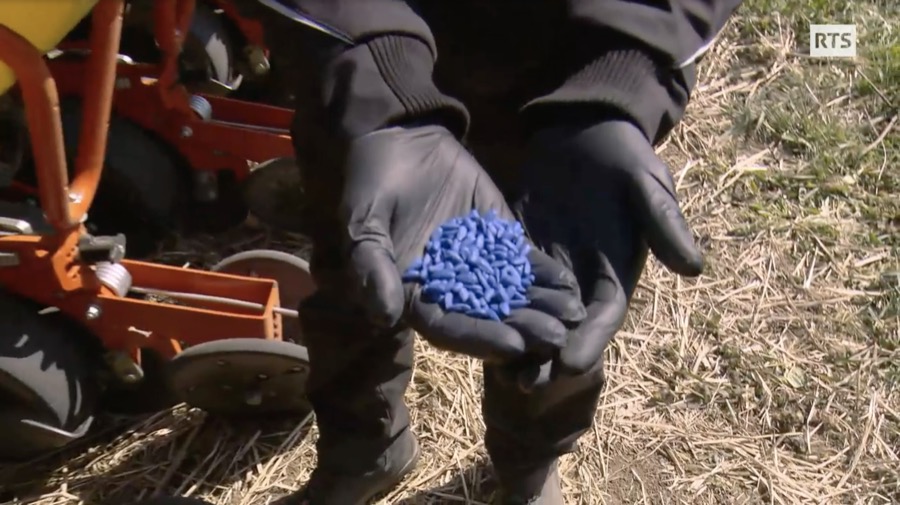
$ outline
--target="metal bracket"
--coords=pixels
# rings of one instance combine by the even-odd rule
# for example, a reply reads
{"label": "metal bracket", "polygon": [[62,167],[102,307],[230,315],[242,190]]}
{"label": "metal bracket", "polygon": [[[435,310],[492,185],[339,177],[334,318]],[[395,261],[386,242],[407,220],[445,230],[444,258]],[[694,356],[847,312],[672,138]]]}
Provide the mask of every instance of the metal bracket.
{"label": "metal bracket", "polygon": [[118,263],[125,257],[126,243],[126,239],[124,234],[119,234],[114,236],[96,236],[86,235],[79,238],[77,247],[80,261],[90,264],[103,263],[101,262]]}
{"label": "metal bracket", "polygon": [[0,217],[0,236],[5,235],[30,235],[34,234],[31,224],[24,220],[14,218]]}
{"label": "metal bracket", "polygon": [[6,252],[0,252],[0,268],[7,267],[14,267],[19,266],[20,262],[18,255],[16,253]]}
{"label": "metal bracket", "polygon": [[105,361],[115,376],[124,383],[129,384],[134,384],[142,380],[144,376],[144,372],[140,365],[134,362],[128,354],[120,351],[113,351],[105,354]]}

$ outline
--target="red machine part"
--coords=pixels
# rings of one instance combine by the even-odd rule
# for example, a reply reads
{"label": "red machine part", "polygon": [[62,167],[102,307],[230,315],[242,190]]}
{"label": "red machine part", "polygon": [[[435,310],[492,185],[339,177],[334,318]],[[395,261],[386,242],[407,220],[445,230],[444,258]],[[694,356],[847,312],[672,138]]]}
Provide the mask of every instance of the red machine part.
{"label": "red machine part", "polygon": [[[0,270],[0,283],[6,291],[59,310],[92,331],[107,349],[126,351],[139,363],[139,347],[152,348],[169,358],[180,352],[182,343],[192,345],[235,336],[281,339],[281,318],[276,280],[243,277],[126,260],[119,264],[130,274],[134,292],[192,293],[191,305],[178,305],[128,297],[104,284],[98,275],[98,267],[81,260],[78,243],[87,234],[82,222],[96,192],[103,168],[108,118],[112,109],[118,44],[121,31],[123,0],[101,0],[92,13],[91,53],[83,64],[83,121],[75,170],[71,182],[66,168],[56,85],[41,53],[23,37],[0,25],[0,58],[16,73],[24,102],[29,132],[34,150],[38,191],[45,216],[55,233],[39,235],[17,234],[0,236],[0,252],[9,260]],[[174,109],[186,97],[170,86],[144,86],[146,100],[156,95],[157,104],[170,103]],[[225,132],[228,128],[197,121],[184,123],[204,132],[200,138],[212,139],[212,132]],[[250,113],[240,107],[222,108],[236,116]],[[245,132],[232,144],[248,144]],[[159,2],[172,9],[174,1]],[[187,10],[183,5],[178,14],[184,16]],[[235,299],[244,305],[235,307]]]}
{"label": "red machine part", "polygon": [[[160,64],[118,62],[113,97],[113,110],[119,115],[152,132],[177,150],[193,170],[213,172],[229,171],[237,182],[248,176],[252,165],[275,158],[293,156],[290,129],[293,113],[290,109],[208,95],[191,95],[179,82],[178,59],[196,4],[196,0],[156,0],[154,4],[154,33],[162,55]],[[56,82],[60,96],[86,97],[90,90],[90,83],[83,76],[89,75],[88,59],[63,55],[50,60],[49,67]],[[226,0],[219,0],[215,3],[225,11],[251,43],[262,45],[262,28],[257,22],[241,18],[233,4]],[[64,48],[71,49],[84,45],[76,41],[68,42]]]}

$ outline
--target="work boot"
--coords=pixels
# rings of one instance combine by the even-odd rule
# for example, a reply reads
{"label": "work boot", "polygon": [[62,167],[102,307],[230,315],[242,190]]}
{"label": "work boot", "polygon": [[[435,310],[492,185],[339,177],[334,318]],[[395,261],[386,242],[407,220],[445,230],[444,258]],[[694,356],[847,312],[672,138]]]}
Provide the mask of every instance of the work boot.
{"label": "work boot", "polygon": [[500,482],[500,487],[493,501],[493,505],[564,505],[562,490],[558,470],[558,462],[555,458],[551,463],[517,469],[516,473],[510,472],[503,476],[498,475]]}
{"label": "work boot", "polygon": [[388,491],[399,483],[414,470],[419,456],[419,447],[414,435],[407,430],[373,463],[371,470],[362,473],[342,474],[330,468],[326,469],[320,466],[315,469],[305,487],[295,495],[288,498],[282,505],[367,505],[374,497]]}

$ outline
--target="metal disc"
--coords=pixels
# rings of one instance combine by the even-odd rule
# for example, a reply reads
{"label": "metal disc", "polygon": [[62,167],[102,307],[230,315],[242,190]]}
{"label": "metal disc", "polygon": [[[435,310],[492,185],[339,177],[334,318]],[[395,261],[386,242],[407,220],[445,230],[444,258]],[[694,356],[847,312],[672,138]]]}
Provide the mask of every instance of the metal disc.
{"label": "metal disc", "polygon": [[294,158],[278,158],[260,164],[253,168],[250,174],[242,183],[245,203],[252,214],[261,221],[270,226],[288,231],[298,232],[302,231],[301,220],[305,199],[302,178]]}
{"label": "metal disc", "polygon": [[247,338],[214,341],[192,346],[174,357],[168,364],[169,380],[176,395],[187,404],[213,413],[226,415],[300,412],[309,410],[306,394],[306,381],[308,376],[309,364],[307,349],[300,345],[282,341]]}
{"label": "metal disc", "polygon": [[[277,280],[278,284],[281,306],[290,309],[297,309],[302,301],[315,292],[316,287],[309,270],[309,265],[306,260],[285,252],[272,250],[249,250],[227,257],[211,268],[213,271],[231,274]],[[299,320],[295,318],[283,317],[283,338],[298,343],[302,343],[302,332]]]}

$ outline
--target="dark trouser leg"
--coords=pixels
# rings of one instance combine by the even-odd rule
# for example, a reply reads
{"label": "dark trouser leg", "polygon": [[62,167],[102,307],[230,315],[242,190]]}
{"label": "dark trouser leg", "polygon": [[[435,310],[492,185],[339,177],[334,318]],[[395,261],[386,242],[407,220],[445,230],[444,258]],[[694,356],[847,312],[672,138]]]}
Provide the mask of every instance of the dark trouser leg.
{"label": "dark trouser leg", "polygon": [[344,474],[365,473],[379,465],[379,458],[395,439],[409,428],[409,416],[404,400],[404,393],[411,379],[413,358],[413,335],[411,331],[373,332],[360,315],[340,310],[339,302],[322,292],[309,300],[302,310],[304,334],[311,361],[311,371],[308,383],[309,396],[315,412],[319,429],[318,454],[320,468]]}
{"label": "dark trouser leg", "polygon": [[485,392],[483,402],[483,416],[487,427],[485,444],[502,487],[517,487],[530,485],[523,481],[538,477],[538,486],[543,482],[543,478],[529,474],[544,471],[559,456],[573,451],[577,440],[591,427],[600,394],[604,384],[603,365],[600,361],[590,373],[575,377],[561,378],[529,394],[524,393],[515,385],[502,380],[500,370],[486,364],[484,368]]}

